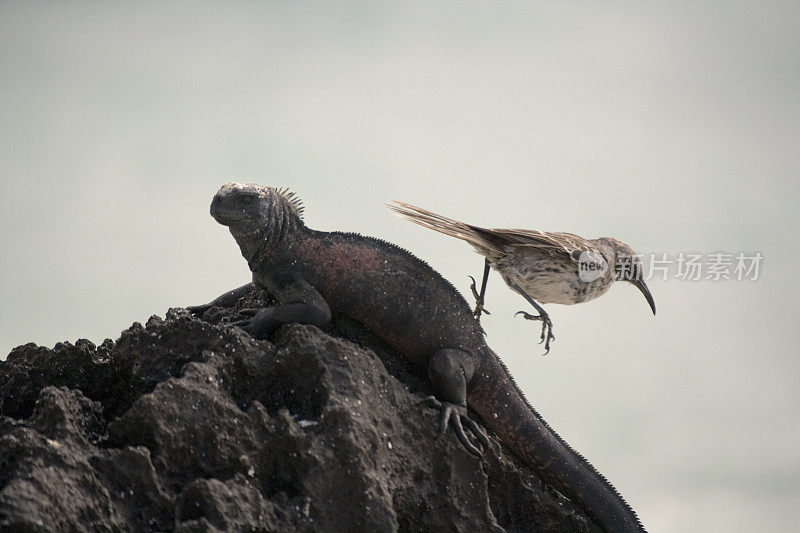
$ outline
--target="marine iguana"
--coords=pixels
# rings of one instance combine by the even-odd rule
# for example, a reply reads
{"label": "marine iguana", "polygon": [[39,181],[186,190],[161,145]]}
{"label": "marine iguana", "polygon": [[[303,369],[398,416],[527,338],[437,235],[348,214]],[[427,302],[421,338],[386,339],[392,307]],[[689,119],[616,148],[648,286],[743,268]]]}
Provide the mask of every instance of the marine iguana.
{"label": "marine iguana", "polygon": [[423,261],[392,243],[354,233],[324,232],[309,229],[302,221],[303,209],[298,197],[287,190],[252,184],[227,183],[214,196],[210,210],[216,221],[229,228],[253,274],[253,282],[224,294],[209,304],[188,308],[196,314],[212,306],[229,307],[256,285],[268,291],[277,300],[275,306],[242,311],[248,318],[232,323],[257,338],[265,338],[283,323],[301,323],[322,326],[331,319],[331,309],[361,323],[410,361],[426,368],[436,397],[431,399],[440,409],[439,436],[451,426],[465,449],[478,456],[483,452],[468,437],[465,427],[481,447],[488,448],[488,437],[466,411],[468,404],[510,449],[536,470],[542,479],[582,507],[605,531],[645,531],[636,514],[602,474],[558,436],[527,401],[501,360],[486,344],[483,331],[466,301],[450,283]]}

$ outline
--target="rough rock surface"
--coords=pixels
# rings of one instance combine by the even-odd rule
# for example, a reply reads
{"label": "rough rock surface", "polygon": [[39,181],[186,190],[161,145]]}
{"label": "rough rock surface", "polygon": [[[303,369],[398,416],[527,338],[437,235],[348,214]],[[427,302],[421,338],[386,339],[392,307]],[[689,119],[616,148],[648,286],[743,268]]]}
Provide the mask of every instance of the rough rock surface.
{"label": "rough rock surface", "polygon": [[[29,344],[14,349],[0,366],[0,529],[15,531],[433,531],[594,531],[598,529],[577,509],[492,440],[492,448],[479,460],[465,451],[451,433],[436,441],[437,411],[417,404],[429,394],[422,369],[413,368],[362,327],[338,316],[324,332],[312,326],[285,325],[270,342],[254,340],[242,331],[224,325],[237,311],[211,308],[201,320],[180,309],[169,310],[165,320],[154,316],[144,326],[136,323],[115,342],[106,339],[98,348],[87,340],[58,344],[52,349]],[[237,308],[264,305],[263,294],[244,297]]]}

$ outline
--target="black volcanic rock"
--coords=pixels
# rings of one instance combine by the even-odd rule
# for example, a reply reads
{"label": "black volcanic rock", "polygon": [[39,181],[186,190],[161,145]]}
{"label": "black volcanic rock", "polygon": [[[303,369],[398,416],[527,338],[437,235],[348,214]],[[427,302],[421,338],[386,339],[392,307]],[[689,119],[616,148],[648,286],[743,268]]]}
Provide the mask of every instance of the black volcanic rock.
{"label": "black volcanic rock", "polygon": [[[96,348],[90,341],[57,344],[52,350],[29,344],[14,349],[0,366],[0,529],[14,531],[524,531],[596,531],[583,514],[492,441],[492,448],[479,460],[465,451],[451,433],[436,441],[437,411],[417,404],[429,394],[422,374],[359,325],[337,316],[325,332],[312,326],[284,325],[271,342],[254,340],[242,331],[224,325],[236,311],[211,308],[201,320],[180,309],[168,311],[166,321],[154,316],[145,325],[135,324],[115,342],[108,340]],[[264,305],[256,293],[239,306]]]}

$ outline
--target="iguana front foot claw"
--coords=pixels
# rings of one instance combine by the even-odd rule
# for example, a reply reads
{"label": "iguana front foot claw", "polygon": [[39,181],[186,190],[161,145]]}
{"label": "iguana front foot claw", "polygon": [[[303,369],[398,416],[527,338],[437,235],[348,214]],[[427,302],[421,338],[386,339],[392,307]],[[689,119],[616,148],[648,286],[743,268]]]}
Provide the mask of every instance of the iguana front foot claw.
{"label": "iguana front foot claw", "polygon": [[[462,445],[472,454],[476,456],[481,456],[489,447],[489,439],[476,422],[469,417],[465,406],[439,401],[435,396],[429,396],[417,404],[427,403],[440,410],[439,428],[437,434],[437,440],[441,438],[446,432],[449,425],[452,425],[455,433]],[[465,424],[469,430],[477,440],[482,449],[479,448],[471,442],[464,429]]]}
{"label": "iguana front foot claw", "polygon": [[270,332],[274,329],[275,325],[272,315],[271,308],[263,308],[259,309],[242,309],[238,314],[250,318],[245,318],[229,323],[230,326],[238,327],[245,331],[251,336],[258,339],[266,338]]}
{"label": "iguana front foot claw", "polygon": [[542,321],[542,330],[539,345],[543,342],[545,343],[545,353],[542,355],[547,355],[550,350],[550,342],[556,338],[552,332],[553,324],[548,314],[543,312],[539,315],[532,315],[524,311],[519,311],[513,316],[522,315],[527,320],[533,320]]}
{"label": "iguana front foot claw", "polygon": [[209,304],[205,304],[203,305],[191,306],[187,306],[185,309],[190,313],[195,316],[200,317],[213,305]]}
{"label": "iguana front foot claw", "polygon": [[477,290],[476,286],[476,282],[473,276],[468,276],[472,281],[470,288],[473,295],[476,301],[476,306],[473,312],[473,314],[478,321],[480,321],[480,317],[483,312],[487,315],[491,314],[484,306],[484,298],[480,296]]}

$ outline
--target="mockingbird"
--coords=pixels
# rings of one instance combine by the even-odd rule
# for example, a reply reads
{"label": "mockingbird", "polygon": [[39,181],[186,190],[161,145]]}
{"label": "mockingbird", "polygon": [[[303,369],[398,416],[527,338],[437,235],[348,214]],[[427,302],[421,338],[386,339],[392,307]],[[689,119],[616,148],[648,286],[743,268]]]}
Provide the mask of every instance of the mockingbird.
{"label": "mockingbird", "polygon": [[654,300],[643,278],[641,261],[630,246],[620,240],[609,237],[590,239],[567,233],[520,229],[487,229],[460,222],[406,203],[394,202],[398,205],[386,205],[400,217],[428,228],[466,241],[480,254],[486,258],[480,294],[476,289],[473,277],[471,289],[476,299],[475,317],[479,319],[482,312],[489,313],[483,306],[490,266],[499,273],[510,288],[524,297],[540,314],[535,316],[520,310],[515,316],[521,314],[525,319],[542,321],[541,342],[545,343],[545,354],[549,352],[551,341],[555,339],[552,332],[553,326],[549,316],[537,302],[546,303],[573,304],[592,300],[604,294],[614,281],[624,280],[633,284],[642,292],[655,315],[656,309]]}

